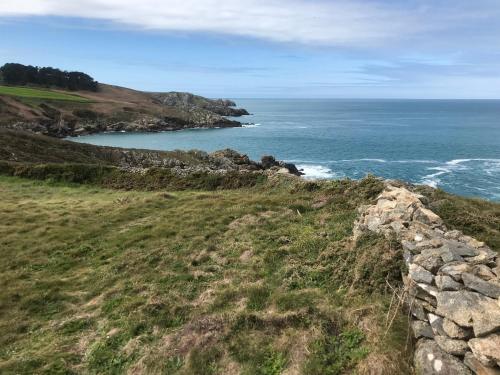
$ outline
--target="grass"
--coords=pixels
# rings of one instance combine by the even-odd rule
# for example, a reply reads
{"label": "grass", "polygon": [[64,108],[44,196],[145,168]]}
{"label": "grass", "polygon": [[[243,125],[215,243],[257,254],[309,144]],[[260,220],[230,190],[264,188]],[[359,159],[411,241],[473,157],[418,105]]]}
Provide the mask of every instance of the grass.
{"label": "grass", "polygon": [[440,216],[448,227],[460,230],[464,233],[488,244],[494,250],[500,253],[500,204],[480,199],[462,197],[450,194],[438,189],[438,190],[425,187],[419,187],[418,191],[428,198],[430,208]]}
{"label": "grass", "polygon": [[29,99],[42,99],[46,100],[67,101],[86,103],[90,101],[83,97],[76,95],[72,94],[68,94],[56,91],[24,87],[6,86],[0,86],[0,95],[5,95]]}
{"label": "grass", "polygon": [[[389,374],[408,373],[407,331],[405,314],[398,313],[390,330],[385,334],[391,294],[386,290],[386,280],[397,285],[401,264],[400,250],[394,243],[375,236],[367,237],[355,245],[349,240],[358,205],[370,202],[381,189],[380,181],[370,178],[360,181],[334,181],[320,186],[313,183],[258,185],[234,190],[157,192],[108,190],[87,185],[71,185],[0,176],[0,315],[0,370],[1,374],[70,373],[263,374],[336,374],[350,372],[369,373],[374,363]],[[328,202],[320,208],[312,208],[317,201]]]}

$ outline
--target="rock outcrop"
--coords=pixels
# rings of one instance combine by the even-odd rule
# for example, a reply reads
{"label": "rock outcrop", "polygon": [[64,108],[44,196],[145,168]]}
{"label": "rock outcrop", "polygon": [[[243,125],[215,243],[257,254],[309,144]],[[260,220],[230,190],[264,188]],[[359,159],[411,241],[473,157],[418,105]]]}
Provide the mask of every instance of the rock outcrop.
{"label": "rock outcrop", "polygon": [[371,231],[390,237],[396,235],[403,247],[407,271],[404,275],[406,302],[413,320],[411,325],[417,342],[414,360],[417,374],[500,374],[500,272],[500,257],[483,243],[454,230],[448,230],[439,217],[425,206],[425,198],[405,187],[388,182],[384,191],[378,198],[376,204],[362,208],[354,230],[354,236],[358,237],[366,231]]}
{"label": "rock outcrop", "polygon": [[300,171],[294,164],[281,161],[277,161],[274,157],[269,155],[266,155],[261,158],[261,164],[264,169],[270,169],[274,170],[288,173],[298,176],[304,175],[301,169]]}
{"label": "rock outcrop", "polygon": [[232,100],[218,99],[210,99],[184,92],[168,92],[166,93],[156,93],[152,94],[153,98],[163,105],[187,108],[200,108],[217,114],[223,116],[231,116],[236,117],[249,114],[246,109],[236,108],[236,104]]}

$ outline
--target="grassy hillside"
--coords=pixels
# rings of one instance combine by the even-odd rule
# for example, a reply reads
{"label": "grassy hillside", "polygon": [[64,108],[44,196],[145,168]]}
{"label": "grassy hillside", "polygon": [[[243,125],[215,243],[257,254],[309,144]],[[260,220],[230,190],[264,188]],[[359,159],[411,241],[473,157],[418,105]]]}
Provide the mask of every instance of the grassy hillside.
{"label": "grassy hillside", "polygon": [[88,99],[77,95],[73,95],[66,93],[58,91],[41,89],[33,88],[22,87],[0,86],[0,95],[5,95],[23,98],[35,99],[56,100],[66,101],[81,102],[85,103],[90,101]]}
{"label": "grassy hillside", "polygon": [[[356,369],[359,373],[368,373],[375,362],[385,374],[407,372],[405,345],[407,332],[405,315],[389,309],[391,295],[388,284],[398,285],[401,258],[398,247],[380,238],[368,237],[356,245],[349,240],[357,206],[370,200],[381,190],[381,184],[373,178],[358,183],[346,181],[329,183],[322,188],[310,183],[212,192],[126,192],[74,185],[60,185],[0,176],[0,250],[0,353],[0,373],[98,373],[237,374],[338,374]],[[394,315],[392,326],[387,325]]]}
{"label": "grassy hillside", "polygon": [[[166,100],[172,96],[177,97],[175,93],[148,93],[99,83],[99,91],[68,91],[57,89],[26,87],[0,86],[0,127],[9,127],[21,130],[27,130],[60,138],[109,131],[161,131],[178,130],[186,128],[215,127],[227,127],[242,126],[239,122],[228,119],[223,116],[248,114],[245,110],[234,108],[232,102],[221,100],[211,100],[199,97],[199,101],[189,102]],[[196,97],[186,93],[178,95],[189,97]]]}

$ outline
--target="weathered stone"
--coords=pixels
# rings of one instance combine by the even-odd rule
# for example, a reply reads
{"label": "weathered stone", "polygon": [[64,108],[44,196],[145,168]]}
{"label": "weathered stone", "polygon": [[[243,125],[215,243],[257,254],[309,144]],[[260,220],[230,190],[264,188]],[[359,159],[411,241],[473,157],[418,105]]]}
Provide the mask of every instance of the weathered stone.
{"label": "weathered stone", "polygon": [[493,260],[494,260],[497,255],[497,254],[490,249],[488,248],[482,248],[477,251],[479,251],[479,255],[473,257],[469,257],[465,259],[465,260],[471,264],[487,264]]}
{"label": "weathered stone", "polygon": [[472,274],[477,275],[475,276],[479,277],[484,280],[489,281],[497,278],[496,274],[493,272],[491,268],[485,265],[481,264],[473,267],[472,272]]}
{"label": "weathered stone", "polygon": [[434,249],[426,249],[424,250],[413,258],[413,262],[419,265],[429,271],[435,273],[444,263],[442,259],[440,250],[432,248]]}
{"label": "weathered stone", "polygon": [[410,297],[414,297],[419,298],[428,302],[433,306],[437,306],[436,298],[438,291],[435,287],[422,283],[416,283],[412,281],[409,283],[408,292]]}
{"label": "weathered stone", "polygon": [[401,241],[402,246],[404,250],[407,250],[413,253],[415,253],[417,249],[417,247],[414,242],[406,240],[402,240],[404,241]]}
{"label": "weathered stone", "polygon": [[479,241],[474,238],[470,237],[469,239],[464,242],[467,242],[467,245],[474,247],[478,249],[482,247],[485,247],[486,245],[483,241]]}
{"label": "weathered stone", "polygon": [[[497,266],[492,269],[492,270],[499,279],[500,277],[500,266]],[[500,257],[499,258],[500,260]]]}
{"label": "weathered stone", "polygon": [[469,345],[472,350],[473,354],[484,364],[488,366],[494,366],[498,362],[500,362],[500,334],[494,334],[489,336],[481,338],[474,338],[469,341]]}
{"label": "weathered stone", "polygon": [[414,299],[410,302],[410,311],[413,316],[418,319],[424,321],[427,319],[427,314],[425,310],[422,302],[425,302],[414,297]]}
{"label": "weathered stone", "polygon": [[468,346],[466,341],[462,340],[454,339],[444,336],[435,336],[434,339],[441,349],[450,354],[462,356],[469,350],[469,346]]}
{"label": "weathered stone", "polygon": [[436,285],[440,291],[455,291],[463,289],[465,287],[460,283],[459,283],[454,280],[449,276],[445,275],[437,275],[439,276],[435,276],[435,281]]}
{"label": "weathered stone", "polygon": [[457,230],[453,230],[446,232],[444,235],[445,238],[450,239],[458,239],[461,235],[462,237],[462,232],[461,232]]}
{"label": "weathered stone", "polygon": [[457,261],[462,261],[464,260],[461,256],[456,254],[452,252],[447,249],[443,249],[443,251],[441,255],[441,257],[444,263],[447,263]]}
{"label": "weathered stone", "polygon": [[469,289],[474,290],[487,296],[494,298],[500,297],[500,285],[498,284],[486,281],[472,274],[468,273],[462,273],[462,279],[465,285]]}
{"label": "weathered stone", "polygon": [[416,373],[418,375],[467,375],[471,374],[470,370],[458,359],[454,356],[447,353],[440,348],[437,343],[432,340],[428,340],[422,339],[417,342],[414,358],[414,362]]}
{"label": "weathered stone", "polygon": [[428,315],[428,320],[430,324],[434,334],[435,335],[445,336],[446,334],[443,328],[443,318],[434,314],[430,313]]}
{"label": "weathered stone", "polygon": [[471,328],[465,328],[458,325],[449,319],[445,318],[444,318],[442,326],[444,331],[449,337],[459,339],[467,339],[471,337],[472,337],[472,332]]}
{"label": "weathered stone", "polygon": [[413,219],[414,221],[418,221],[427,225],[432,226],[437,226],[442,225],[442,221],[440,217],[430,210],[423,207],[418,207],[415,211],[413,215]]}
{"label": "weathered stone", "polygon": [[463,290],[454,292],[440,292],[437,296],[437,305],[436,314],[446,317],[461,326],[468,327],[472,327],[476,336],[482,336],[495,331],[500,328],[500,307],[495,300],[477,293]]}
{"label": "weathered stone", "polygon": [[415,282],[420,283],[432,284],[434,278],[433,274],[417,264],[411,263],[409,266],[409,275]]}
{"label": "weathered stone", "polygon": [[443,245],[443,241],[440,239],[436,238],[432,238],[428,240],[424,240],[420,242],[419,242],[415,245],[416,247],[416,249],[421,250],[427,248],[437,248],[442,246]]}
{"label": "weathered stone", "polygon": [[460,256],[471,257],[479,255],[479,251],[473,247],[458,241],[453,241],[451,240],[446,242],[443,246],[443,248],[451,252],[456,255]]}
{"label": "weathered stone", "polygon": [[464,358],[464,362],[475,374],[480,375],[500,375],[500,368],[496,367],[492,367],[486,366],[479,361],[471,352],[466,352]]}
{"label": "weathered stone", "polygon": [[432,329],[429,323],[423,321],[417,320],[416,320],[411,323],[412,330],[415,338],[417,339],[421,337],[433,338],[434,336]]}
{"label": "weathered stone", "polygon": [[454,263],[447,264],[440,268],[438,272],[439,275],[448,275],[452,277],[455,281],[461,281],[461,277],[462,273],[466,272],[470,272],[472,270],[472,266],[470,264],[463,262],[452,262]]}

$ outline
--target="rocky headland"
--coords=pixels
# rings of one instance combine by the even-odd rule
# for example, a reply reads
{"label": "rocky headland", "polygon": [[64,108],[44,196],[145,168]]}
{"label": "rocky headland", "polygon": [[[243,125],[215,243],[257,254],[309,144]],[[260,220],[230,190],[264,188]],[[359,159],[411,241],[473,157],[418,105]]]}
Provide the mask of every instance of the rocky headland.
{"label": "rocky headland", "polygon": [[[105,132],[149,132],[172,131],[197,128],[214,128],[241,127],[242,123],[226,117],[235,117],[249,114],[245,109],[237,108],[234,102],[222,99],[213,100],[187,93],[148,93],[99,83],[98,91],[78,91],[70,93],[77,100],[54,100],[49,97],[45,98],[4,95],[0,92],[0,126],[18,130],[26,130],[45,135],[61,138]],[[39,96],[43,96],[43,92],[54,93],[68,93],[66,91],[52,89],[48,91],[40,91]]]}

